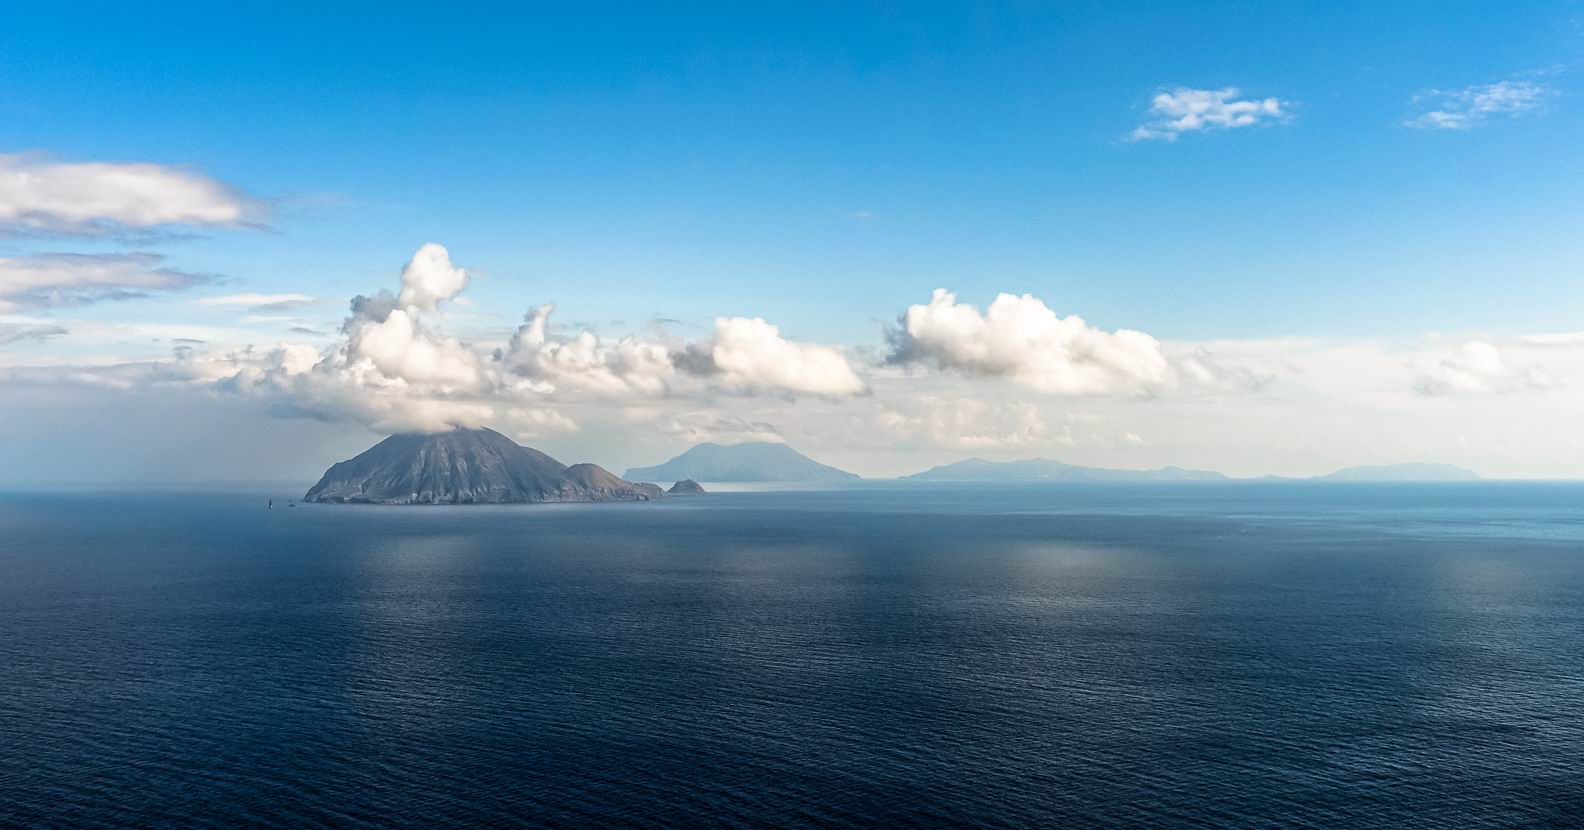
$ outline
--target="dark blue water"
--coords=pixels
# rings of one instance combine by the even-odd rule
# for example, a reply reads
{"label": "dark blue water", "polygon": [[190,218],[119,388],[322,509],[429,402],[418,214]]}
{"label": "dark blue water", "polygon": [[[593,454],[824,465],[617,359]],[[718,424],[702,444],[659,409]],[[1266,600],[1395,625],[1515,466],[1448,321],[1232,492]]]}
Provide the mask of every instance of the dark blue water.
{"label": "dark blue water", "polygon": [[0,495],[0,825],[55,827],[209,826],[358,827],[586,826],[859,827],[1572,827],[1584,820],[1584,486],[1487,484],[1431,486],[875,486],[835,491],[724,494],[667,504],[442,508],[304,507],[263,511],[263,496],[113,493]]}

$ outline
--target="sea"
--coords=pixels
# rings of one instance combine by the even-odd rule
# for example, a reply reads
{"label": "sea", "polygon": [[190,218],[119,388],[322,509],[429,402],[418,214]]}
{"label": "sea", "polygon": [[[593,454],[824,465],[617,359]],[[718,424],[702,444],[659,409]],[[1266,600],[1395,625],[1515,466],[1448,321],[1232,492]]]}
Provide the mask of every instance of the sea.
{"label": "sea", "polygon": [[46,828],[472,828],[476,827],[791,828],[1519,828],[1584,826],[1584,485],[1543,483],[1343,484],[1306,483],[967,484],[878,482],[831,489],[741,489],[655,503],[462,507],[286,506],[303,488],[0,492],[0,826]]}

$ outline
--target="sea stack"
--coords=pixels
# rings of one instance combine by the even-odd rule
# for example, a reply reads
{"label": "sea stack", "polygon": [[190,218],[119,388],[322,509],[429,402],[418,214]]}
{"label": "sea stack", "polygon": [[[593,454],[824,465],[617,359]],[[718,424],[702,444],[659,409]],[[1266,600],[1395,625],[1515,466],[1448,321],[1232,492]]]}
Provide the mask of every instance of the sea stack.
{"label": "sea stack", "polygon": [[491,429],[457,429],[444,433],[394,435],[352,459],[334,464],[304,497],[305,502],[385,504],[483,504],[561,502],[642,501],[665,497],[658,485],[629,482],[593,464],[565,465],[541,451],[522,446]]}

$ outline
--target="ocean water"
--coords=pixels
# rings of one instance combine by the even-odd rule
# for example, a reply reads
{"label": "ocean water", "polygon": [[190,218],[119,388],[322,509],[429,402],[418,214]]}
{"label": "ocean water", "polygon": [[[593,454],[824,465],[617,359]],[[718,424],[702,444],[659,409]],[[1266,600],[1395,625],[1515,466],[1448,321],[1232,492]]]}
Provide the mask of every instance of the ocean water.
{"label": "ocean water", "polygon": [[1445,828],[1584,825],[1584,486],[1536,484],[1382,485],[869,485],[844,489],[729,493],[656,504],[432,508],[309,506],[264,510],[264,493],[0,493],[0,827],[1256,827]]}

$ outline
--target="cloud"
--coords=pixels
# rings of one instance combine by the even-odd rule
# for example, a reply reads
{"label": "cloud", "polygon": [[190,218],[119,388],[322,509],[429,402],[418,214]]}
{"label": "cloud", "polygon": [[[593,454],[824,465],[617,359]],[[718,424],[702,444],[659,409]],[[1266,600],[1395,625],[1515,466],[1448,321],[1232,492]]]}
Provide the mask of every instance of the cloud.
{"label": "cloud", "polygon": [[1529,81],[1504,80],[1496,83],[1470,86],[1459,90],[1430,90],[1415,96],[1409,104],[1416,112],[1404,120],[1404,126],[1422,129],[1466,130],[1482,124],[1497,116],[1517,117],[1540,108],[1552,93],[1550,88],[1540,83]]}
{"label": "cloud", "polygon": [[1452,353],[1423,368],[1415,381],[1415,389],[1424,395],[1437,396],[1464,394],[1486,394],[1516,391],[1521,389],[1542,390],[1557,388],[1558,382],[1538,366],[1513,364],[1495,344],[1477,340],[1465,343]]}
{"label": "cloud", "polygon": [[1093,327],[1074,314],[1061,319],[1036,296],[1000,294],[983,313],[973,306],[958,303],[954,294],[938,288],[929,303],[910,306],[900,317],[898,327],[888,333],[893,347],[887,361],[896,365],[923,364],[972,376],[1007,377],[1041,392],[1064,395],[1083,395],[1150,392],[1169,385],[1175,373],[1158,340],[1143,332],[1128,330],[1108,332]]}
{"label": "cloud", "polygon": [[255,311],[284,311],[299,308],[319,302],[318,298],[301,293],[263,294],[251,293],[244,293],[200,298],[194,301],[195,305],[218,307],[247,307]]}
{"label": "cloud", "polygon": [[0,155],[0,230],[78,235],[101,235],[174,226],[233,227],[262,224],[267,212],[263,204],[212,178],[190,170],[148,163],[54,162],[32,155]]}
{"label": "cloud", "polygon": [[401,306],[414,308],[422,312],[434,312],[439,304],[458,295],[468,285],[469,277],[465,270],[452,265],[446,247],[435,243],[427,243],[418,250],[405,266],[401,274],[401,289],[396,301]]}
{"label": "cloud", "polygon": [[1240,392],[1261,389],[1274,378],[1239,366],[1222,366],[1203,345],[1173,355],[1159,340],[1144,332],[1125,329],[1108,332],[1092,326],[1076,315],[1061,317],[1033,295],[1000,294],[983,313],[970,304],[958,303],[955,294],[936,288],[929,303],[910,306],[887,332],[890,349],[885,362],[895,366],[926,366],[971,377],[1006,378],[1042,393],[1066,396],[1113,395],[1154,395],[1169,391]]}
{"label": "cloud", "polygon": [[384,291],[372,296],[355,296],[341,330],[342,340],[324,351],[307,344],[282,344],[264,353],[248,349],[218,360],[232,371],[217,384],[221,390],[262,399],[272,411],[288,416],[357,421],[382,432],[439,431],[456,426],[483,426],[499,414],[493,403],[505,399],[500,374],[480,351],[459,339],[433,330],[424,317],[463,288],[467,279],[465,272],[452,265],[445,247],[431,243],[422,246],[402,270],[399,295]]}
{"label": "cloud", "polygon": [[[604,402],[711,394],[713,390],[834,395],[862,392],[863,382],[836,349],[787,341],[764,320],[721,319],[712,340],[696,344],[647,340],[632,336],[609,340],[584,329],[568,336],[556,335],[552,326],[553,303],[532,308],[506,345],[489,349],[436,330],[431,316],[466,287],[467,272],[453,265],[444,246],[423,245],[402,270],[400,291],[354,297],[338,343],[323,350],[304,344],[283,344],[269,351],[246,349],[213,360],[229,368],[219,386],[224,391],[261,398],[277,413],[306,417],[353,420],[386,431],[437,431],[456,426],[477,426],[508,415],[525,431],[571,431],[577,424],[564,414],[549,415],[551,405],[596,407]],[[711,361],[708,372],[679,373],[679,354],[702,351]]]}
{"label": "cloud", "polygon": [[734,443],[748,441],[781,442],[783,438],[779,429],[768,421],[724,414],[710,410],[692,410],[672,413],[663,408],[650,406],[626,407],[622,412],[623,420],[628,424],[651,426],[661,434],[682,440],[689,444],[724,439]]}
{"label": "cloud", "polygon": [[1223,130],[1281,122],[1289,119],[1291,104],[1273,97],[1258,99],[1242,99],[1240,90],[1233,86],[1215,90],[1176,87],[1153,96],[1149,112],[1152,117],[1129,134],[1129,141],[1156,140],[1175,141],[1182,133]]}
{"label": "cloud", "polygon": [[644,341],[632,336],[610,341],[584,329],[569,338],[553,338],[550,332],[550,320],[555,304],[544,304],[529,311],[522,326],[514,333],[509,347],[498,357],[510,372],[538,383],[544,393],[568,388],[610,396],[663,395],[668,391],[668,381],[675,373],[668,347],[660,343]]}
{"label": "cloud", "polygon": [[1571,348],[1584,346],[1584,330],[1575,332],[1557,332],[1529,335],[1520,339],[1526,344],[1544,347]]}
{"label": "cloud", "polygon": [[879,423],[884,431],[927,446],[970,451],[1020,447],[1075,446],[1070,423],[1053,430],[1038,407],[1028,402],[991,402],[967,398],[941,399],[926,397],[911,404],[908,412],[893,408],[882,409],[877,415]]}
{"label": "cloud", "polygon": [[68,330],[58,325],[48,324],[16,323],[0,322],[0,345],[5,345],[25,340],[43,341],[66,334]]}
{"label": "cloud", "polygon": [[191,273],[163,266],[163,256],[146,252],[103,254],[48,253],[0,259],[0,312],[22,309],[80,305],[103,301],[142,298],[154,293],[178,291],[212,279],[209,275]]}
{"label": "cloud", "polygon": [[826,346],[793,342],[782,337],[777,327],[760,318],[717,318],[713,336],[708,343],[694,345],[680,363],[695,373],[710,377],[728,389],[743,391],[765,391],[835,397],[866,394],[868,386],[838,349]]}
{"label": "cloud", "polygon": [[1233,392],[1260,389],[1275,381],[1271,374],[1261,374],[1242,366],[1226,366],[1217,361],[1206,347],[1200,346],[1188,354],[1168,358],[1180,380],[1203,389]]}

